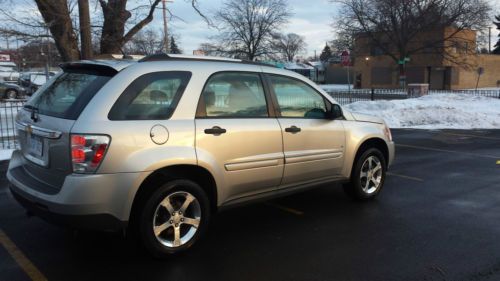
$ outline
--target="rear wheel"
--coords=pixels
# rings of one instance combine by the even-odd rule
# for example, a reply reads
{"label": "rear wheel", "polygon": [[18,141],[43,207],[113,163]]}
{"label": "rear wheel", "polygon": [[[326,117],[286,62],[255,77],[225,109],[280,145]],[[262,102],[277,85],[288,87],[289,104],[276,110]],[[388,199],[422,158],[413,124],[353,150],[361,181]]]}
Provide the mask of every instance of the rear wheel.
{"label": "rear wheel", "polygon": [[351,197],[357,200],[362,200],[362,201],[374,199],[380,192],[384,184],[386,173],[386,161],[382,153],[377,148],[370,148],[363,152],[354,165],[351,177],[350,183],[344,185],[345,192]]}
{"label": "rear wheel", "polygon": [[9,99],[16,99],[18,94],[18,92],[16,90],[12,89],[8,89],[5,93],[6,98]]}
{"label": "rear wheel", "polygon": [[146,200],[140,216],[139,229],[140,238],[146,249],[155,257],[162,258],[184,251],[193,245],[203,234],[206,230],[208,224],[210,213],[209,201],[204,191],[197,183],[187,180],[174,180],[160,187]]}

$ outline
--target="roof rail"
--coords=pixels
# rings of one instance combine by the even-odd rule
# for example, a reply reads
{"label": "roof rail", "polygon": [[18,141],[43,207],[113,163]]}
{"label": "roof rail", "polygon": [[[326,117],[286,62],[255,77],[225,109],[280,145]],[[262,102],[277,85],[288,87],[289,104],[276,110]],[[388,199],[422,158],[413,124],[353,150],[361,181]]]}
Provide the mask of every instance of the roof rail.
{"label": "roof rail", "polygon": [[175,55],[163,53],[156,54],[150,55],[139,60],[138,62],[164,61],[207,61],[218,62],[237,63],[264,66],[275,67],[272,65],[260,62],[251,61],[238,59],[226,58],[219,57],[203,56],[195,56]]}

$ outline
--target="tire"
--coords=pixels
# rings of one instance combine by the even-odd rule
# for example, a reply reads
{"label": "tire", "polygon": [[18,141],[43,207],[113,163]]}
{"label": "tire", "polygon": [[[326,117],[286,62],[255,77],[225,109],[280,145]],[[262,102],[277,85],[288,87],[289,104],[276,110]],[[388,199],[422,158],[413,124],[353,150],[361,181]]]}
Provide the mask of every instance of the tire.
{"label": "tire", "polygon": [[[206,231],[210,217],[210,206],[208,198],[203,189],[195,182],[188,180],[174,180],[157,188],[145,201],[139,216],[139,221],[137,224],[139,237],[146,250],[153,256],[157,258],[165,258],[184,251],[194,245],[203,235]],[[189,202],[187,209],[183,206],[189,197]]]}
{"label": "tire", "polygon": [[371,148],[364,151],[354,164],[351,176],[350,183],[344,185],[344,192],[352,198],[359,201],[364,201],[373,200],[382,190],[385,180],[387,167],[385,158],[380,150],[375,148]]}
{"label": "tire", "polygon": [[18,92],[14,89],[7,89],[5,93],[6,100],[7,99],[16,99],[18,95]]}

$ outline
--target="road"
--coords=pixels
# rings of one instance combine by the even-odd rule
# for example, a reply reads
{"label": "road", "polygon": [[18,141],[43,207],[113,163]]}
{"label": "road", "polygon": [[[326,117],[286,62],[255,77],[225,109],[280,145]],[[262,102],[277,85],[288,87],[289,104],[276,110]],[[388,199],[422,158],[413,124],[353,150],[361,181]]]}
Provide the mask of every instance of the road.
{"label": "road", "polygon": [[[11,198],[4,175],[0,179],[0,280],[264,280],[374,280],[500,280],[500,161],[500,130],[493,131],[479,130],[463,131],[394,130],[393,134],[397,144],[397,155],[381,195],[376,201],[364,204],[350,201],[337,186],[326,186],[291,196],[221,212],[215,218],[205,239],[188,253],[165,261],[152,260],[141,250],[119,235],[83,232],[76,232],[50,225],[37,218],[27,218],[22,208]],[[0,168],[2,176],[6,168],[5,162]]]}

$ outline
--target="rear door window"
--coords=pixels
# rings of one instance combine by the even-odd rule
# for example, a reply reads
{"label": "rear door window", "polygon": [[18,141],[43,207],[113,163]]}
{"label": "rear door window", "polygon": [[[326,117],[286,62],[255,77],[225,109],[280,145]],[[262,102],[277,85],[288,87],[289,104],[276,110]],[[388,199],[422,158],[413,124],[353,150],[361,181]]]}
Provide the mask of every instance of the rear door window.
{"label": "rear door window", "polygon": [[107,117],[111,120],[162,120],[170,118],[178,103],[191,77],[191,72],[178,71],[174,72],[158,72],[146,74],[138,78],[129,85],[113,106]]}
{"label": "rear door window", "polygon": [[216,118],[257,118],[268,117],[268,110],[263,86],[259,74],[255,73],[235,72],[224,72],[213,75],[207,82],[202,94],[197,117]]}
{"label": "rear door window", "polygon": [[81,112],[92,98],[102,87],[106,83],[107,83],[116,72],[114,71],[104,71],[81,69],[67,69],[59,76],[46,88],[31,98],[25,105],[26,108],[36,108],[39,114],[51,116],[66,119],[76,120]]}

